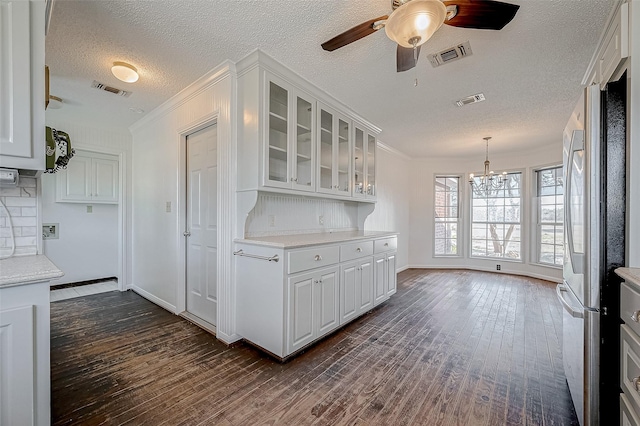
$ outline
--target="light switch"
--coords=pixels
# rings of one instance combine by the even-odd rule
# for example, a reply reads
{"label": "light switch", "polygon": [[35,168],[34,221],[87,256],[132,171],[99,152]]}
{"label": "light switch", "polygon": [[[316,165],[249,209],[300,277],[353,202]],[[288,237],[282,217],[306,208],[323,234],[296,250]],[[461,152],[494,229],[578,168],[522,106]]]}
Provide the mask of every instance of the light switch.
{"label": "light switch", "polygon": [[86,212],[88,213],[92,213],[92,205],[87,205],[86,208]]}

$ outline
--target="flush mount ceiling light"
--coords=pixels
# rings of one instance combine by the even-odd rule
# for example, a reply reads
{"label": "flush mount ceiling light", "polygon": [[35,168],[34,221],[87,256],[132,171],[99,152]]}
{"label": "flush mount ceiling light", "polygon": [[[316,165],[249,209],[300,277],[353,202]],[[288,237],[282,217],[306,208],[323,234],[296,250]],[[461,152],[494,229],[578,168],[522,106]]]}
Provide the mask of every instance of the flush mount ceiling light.
{"label": "flush mount ceiling light", "polygon": [[414,48],[423,44],[441,27],[444,22],[447,11],[445,6],[440,0],[414,0],[397,8],[388,18],[385,27],[385,31],[387,36],[401,46],[407,48]]}
{"label": "flush mount ceiling light", "polygon": [[134,66],[124,62],[114,62],[111,70],[114,76],[120,80],[129,83],[133,83],[137,81],[139,77],[137,70]]}

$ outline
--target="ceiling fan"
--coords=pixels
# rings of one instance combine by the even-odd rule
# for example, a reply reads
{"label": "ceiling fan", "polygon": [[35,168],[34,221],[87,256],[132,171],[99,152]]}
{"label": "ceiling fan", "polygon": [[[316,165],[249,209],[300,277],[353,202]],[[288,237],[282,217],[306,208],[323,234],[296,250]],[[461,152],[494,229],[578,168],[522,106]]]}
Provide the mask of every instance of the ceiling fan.
{"label": "ceiling fan", "polygon": [[453,0],[449,1],[431,0],[392,0],[393,13],[383,16],[365,22],[350,29],[325,42],[321,46],[324,50],[333,51],[369,35],[383,28],[390,39],[397,43],[397,72],[406,71],[416,66],[420,48],[443,24],[460,27],[478,29],[500,30],[513,19],[519,8],[517,5],[490,0]]}

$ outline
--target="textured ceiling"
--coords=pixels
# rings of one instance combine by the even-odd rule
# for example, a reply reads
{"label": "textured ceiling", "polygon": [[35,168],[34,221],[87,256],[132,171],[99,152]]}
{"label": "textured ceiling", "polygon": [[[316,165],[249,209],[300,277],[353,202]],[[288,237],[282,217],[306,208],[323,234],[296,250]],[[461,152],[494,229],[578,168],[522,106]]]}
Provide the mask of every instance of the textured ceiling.
{"label": "textured ceiling", "polygon": [[[73,120],[100,127],[127,127],[143,116],[129,109],[151,110],[226,59],[237,61],[258,47],[338,99],[384,130],[380,140],[413,157],[480,155],[484,152],[483,136],[493,136],[491,152],[525,152],[547,144],[560,143],[562,130],[580,94],[580,83],[612,7],[611,0],[512,0],[521,7],[513,21],[500,31],[461,29],[445,25],[423,46],[417,69],[402,73],[395,72],[395,44],[381,31],[334,52],[324,52],[319,44],[356,24],[389,13],[391,0],[179,0],[130,1],[56,0],[46,47],[47,62],[51,70],[51,93],[64,99],[64,109],[47,111],[52,117]],[[425,56],[469,39],[474,55],[433,69]],[[110,67],[114,61],[126,61],[139,68],[140,80],[133,84],[122,83],[111,76]],[[93,79],[134,93],[127,99],[90,88]],[[454,100],[482,92],[488,101],[459,108],[454,105]],[[412,85],[417,75],[419,86]]]}

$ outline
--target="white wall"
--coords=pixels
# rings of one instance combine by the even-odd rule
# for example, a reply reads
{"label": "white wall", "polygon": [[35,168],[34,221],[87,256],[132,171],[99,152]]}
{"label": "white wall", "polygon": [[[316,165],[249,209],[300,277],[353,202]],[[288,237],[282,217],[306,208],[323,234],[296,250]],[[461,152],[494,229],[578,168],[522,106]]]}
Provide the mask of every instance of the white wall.
{"label": "white wall", "polygon": [[[232,108],[231,97],[235,90],[234,66],[227,62],[209,73],[157,108],[131,127],[133,138],[133,212],[132,289],[169,310],[178,313],[185,310],[184,221],[184,200],[180,198],[182,186],[186,184],[183,174],[184,152],[181,148],[184,134],[217,118],[218,142],[218,245],[218,312],[217,337],[228,342],[236,340],[233,308],[235,301],[235,290],[232,268],[232,245],[234,228],[235,164],[233,140],[235,132],[235,112]],[[170,212],[166,211],[167,202],[171,205]]]}
{"label": "white wall", "polygon": [[[43,174],[40,179],[42,188],[41,203],[41,213],[42,223],[59,223],[59,238],[43,240],[43,253],[55,263],[66,275],[60,279],[52,281],[53,285],[117,276],[120,280],[129,281],[127,272],[121,273],[119,254],[119,245],[123,238],[119,235],[118,220],[118,205],[92,204],[92,213],[87,213],[87,204],[55,203],[56,174]],[[91,127],[80,124],[64,113],[64,109],[47,111],[47,125],[69,134],[73,148],[81,148],[86,150],[117,155],[123,155],[124,163],[119,166],[123,168],[125,181],[123,197],[127,199],[127,183],[131,180],[126,178],[130,170],[129,163],[125,159],[130,156],[132,136],[127,129],[122,129]],[[125,238],[124,251],[126,256],[129,239]],[[124,227],[129,222],[125,220]]]}
{"label": "white wall", "polygon": [[[409,267],[442,268],[469,268],[481,270],[495,271],[497,262],[501,265],[501,272],[521,274],[553,280],[561,280],[562,274],[561,269],[529,264],[532,250],[527,242],[531,241],[531,233],[528,226],[523,226],[522,235],[523,262],[517,262],[493,259],[489,260],[470,258],[469,252],[470,230],[463,225],[469,224],[469,196],[468,173],[482,171],[484,156],[476,158],[446,158],[418,159],[411,162],[410,180],[411,184],[410,202],[410,218],[411,232],[409,238]],[[462,241],[463,252],[460,257],[452,258],[434,257],[433,253],[434,179],[435,174],[459,174],[464,177],[461,181],[462,191],[460,198],[460,210],[464,216],[459,229]],[[521,210],[523,215],[523,224],[529,223],[532,207],[529,192],[533,176],[533,170],[541,166],[558,165],[562,164],[562,129],[558,129],[558,142],[548,143],[537,151],[506,155],[490,155],[491,166],[496,172],[501,171],[521,170],[523,172],[524,204]]]}
{"label": "white wall", "polygon": [[399,232],[398,238],[397,269],[402,270],[406,269],[409,263],[409,238],[412,230],[410,224],[410,203],[412,194],[410,184],[410,158],[379,143],[377,152],[378,160],[376,174],[377,186],[377,202],[374,210],[365,221],[365,230],[392,231]]}

